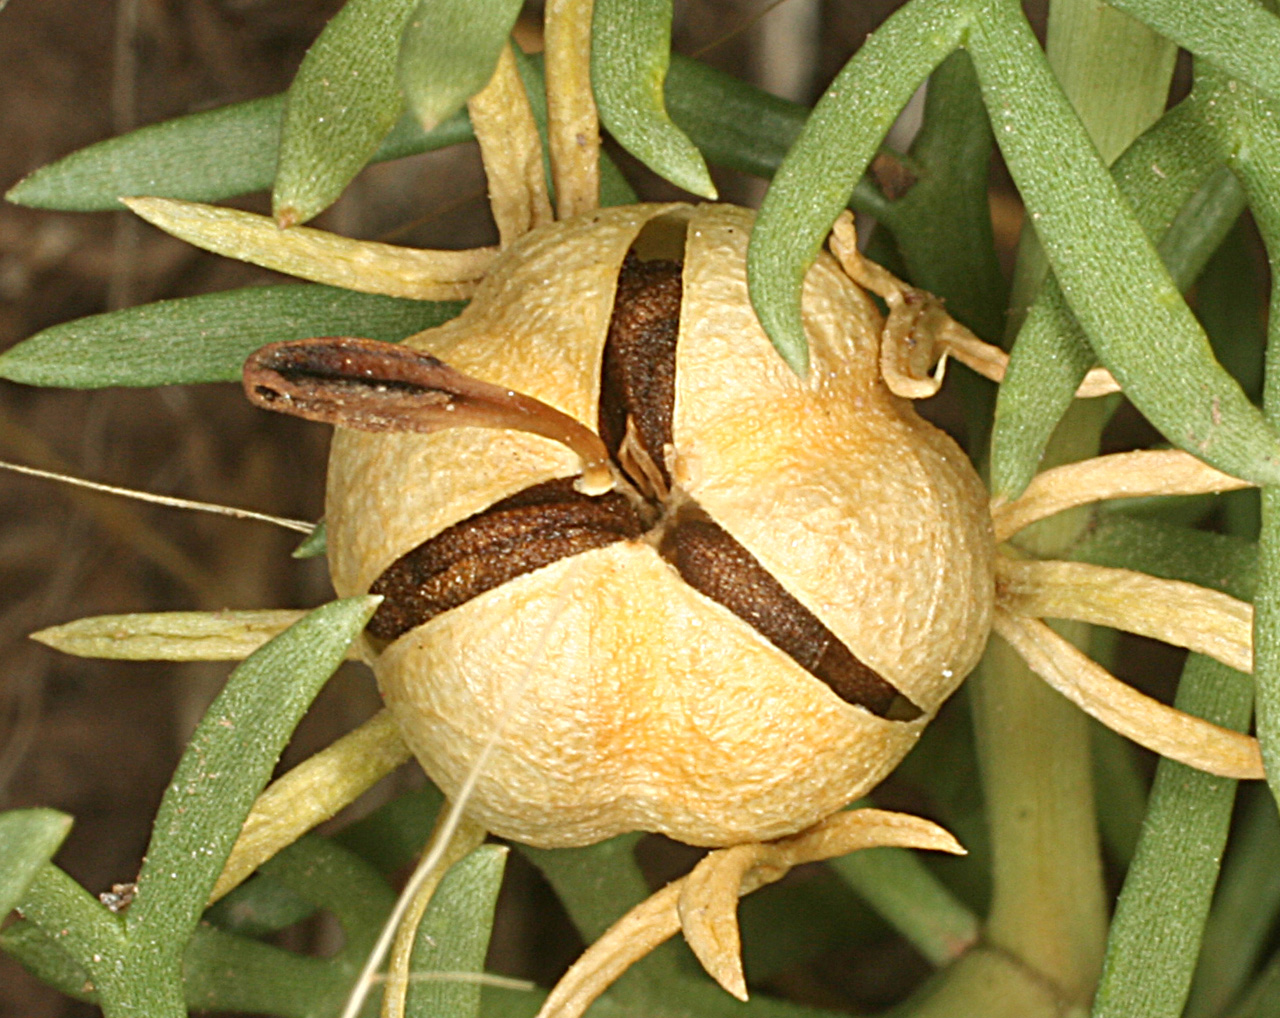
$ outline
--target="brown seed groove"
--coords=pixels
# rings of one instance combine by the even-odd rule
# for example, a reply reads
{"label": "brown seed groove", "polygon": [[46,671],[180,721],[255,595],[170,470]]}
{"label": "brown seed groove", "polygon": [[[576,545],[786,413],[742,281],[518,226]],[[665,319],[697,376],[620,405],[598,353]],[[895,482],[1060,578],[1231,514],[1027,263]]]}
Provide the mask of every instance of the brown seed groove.
{"label": "brown seed groove", "polygon": [[790,594],[743,546],[711,520],[697,517],[682,520],[665,535],[662,551],[690,586],[727,608],[827,685],[841,698],[891,720],[912,721],[923,713],[889,683],[855,657],[822,622]]}
{"label": "brown seed groove", "polygon": [[627,498],[615,492],[593,498],[575,491],[572,477],[530,487],[441,532],[397,560],[376,581],[369,592],[386,596],[367,627],[373,636],[389,641],[436,616],[512,579],[571,555],[642,535],[643,526]]}
{"label": "brown seed groove", "polygon": [[346,337],[295,341],[265,347],[250,358],[245,367],[245,392],[260,406],[360,430],[429,432],[456,426],[515,428],[554,438],[578,451],[599,492],[620,469],[641,493],[632,500],[617,489],[595,497],[578,491],[573,477],[533,485],[448,528],[404,555],[384,571],[370,590],[386,598],[367,627],[371,635],[386,642],[513,579],[568,557],[624,540],[639,540],[654,519],[658,528],[650,537],[689,585],[735,614],[845,700],[890,720],[912,721],[923,712],[860,660],[741,545],[686,497],[675,510],[668,504],[672,481],[664,453],[671,444],[676,387],[676,352],[682,300],[682,262],[641,259],[629,252],[621,268],[603,358],[597,432],[534,398],[463,375],[430,355],[399,345]]}

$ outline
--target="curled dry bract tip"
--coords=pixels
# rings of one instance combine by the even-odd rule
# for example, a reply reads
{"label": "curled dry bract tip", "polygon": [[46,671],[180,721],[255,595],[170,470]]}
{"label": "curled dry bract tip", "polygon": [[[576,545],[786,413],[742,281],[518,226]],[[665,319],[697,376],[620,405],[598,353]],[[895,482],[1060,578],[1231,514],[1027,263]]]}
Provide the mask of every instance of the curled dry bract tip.
{"label": "curled dry bract tip", "polygon": [[461,426],[428,434],[338,429],[331,458],[326,512],[332,578],[340,596],[375,589],[392,605],[371,628],[367,651],[386,700],[427,772],[450,796],[457,793],[486,744],[492,746],[467,808],[470,815],[495,833],[540,846],[584,845],[629,830],[659,831],[693,844],[724,845],[774,838],[805,829],[867,790],[897,765],[942,702],[975,664],[991,626],[994,545],[984,489],[960,448],[886,388],[878,372],[881,317],[869,297],[824,253],[805,279],[804,313],[813,364],[806,380],[796,377],[771,347],[748,301],[744,268],[752,213],[730,206],[639,205],[601,210],[534,230],[501,253],[461,317],[407,341],[465,377],[528,396],[602,436],[622,482],[603,497],[572,485],[585,460],[560,438],[505,428]]}

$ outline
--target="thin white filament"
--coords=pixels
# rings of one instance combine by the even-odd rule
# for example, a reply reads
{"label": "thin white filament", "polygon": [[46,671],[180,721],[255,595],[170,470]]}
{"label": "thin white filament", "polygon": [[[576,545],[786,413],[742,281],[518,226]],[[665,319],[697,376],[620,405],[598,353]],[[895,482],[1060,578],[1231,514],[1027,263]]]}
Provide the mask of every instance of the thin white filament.
{"label": "thin white filament", "polygon": [[568,595],[577,566],[574,562],[562,577],[560,591],[544,625],[537,644],[538,653],[532,654],[509,692],[499,713],[497,722],[481,748],[456,796],[448,799],[448,810],[442,823],[438,826],[429,851],[422,857],[402,891],[362,969],[340,1018],[358,1018],[373,985],[379,980],[378,971],[390,950],[401,922],[418,892],[447,851],[489,757],[502,736],[512,699],[523,690],[528,681],[535,660],[546,646],[551,633],[568,603]]}
{"label": "thin white filament", "polygon": [[139,501],[175,508],[199,511],[236,518],[264,522],[305,534],[313,533],[315,526],[312,522],[276,516],[245,509],[157,494],[100,483],[68,475],[0,460],[0,468],[21,474],[54,481],[103,493],[121,496]]}
{"label": "thin white filament", "polygon": [[[467,983],[525,992],[533,992],[537,987],[536,983],[527,980],[484,972],[452,971],[410,973],[407,978],[410,983],[443,982]],[[372,978],[375,983],[388,981],[389,975],[377,972]]]}

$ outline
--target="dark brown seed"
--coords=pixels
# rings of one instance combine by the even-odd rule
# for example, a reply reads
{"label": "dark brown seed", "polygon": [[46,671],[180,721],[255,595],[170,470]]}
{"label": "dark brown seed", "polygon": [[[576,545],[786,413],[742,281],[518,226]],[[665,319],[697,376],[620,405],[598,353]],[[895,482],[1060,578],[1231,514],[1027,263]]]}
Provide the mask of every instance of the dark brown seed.
{"label": "dark brown seed", "polygon": [[[664,446],[671,442],[675,387],[676,353],[682,293],[681,262],[664,260],[644,261],[629,253],[619,275],[615,301],[604,352],[599,419],[599,432],[611,454],[618,457],[630,418],[639,442],[669,488],[670,479],[663,456]],[[645,487],[643,478],[632,478]]]}
{"label": "dark brown seed", "polygon": [[828,628],[783,588],[746,549],[715,523],[695,516],[677,521],[664,538],[662,552],[691,586],[730,610],[831,688],[840,698],[890,720],[913,720],[923,713],[888,682],[856,658]]}
{"label": "dark brown seed", "polygon": [[571,555],[641,535],[643,528],[629,501],[617,492],[592,498],[575,491],[572,477],[532,486],[441,532],[392,564],[373,585],[370,592],[386,598],[367,627],[373,636],[389,641],[436,616],[510,580]]}

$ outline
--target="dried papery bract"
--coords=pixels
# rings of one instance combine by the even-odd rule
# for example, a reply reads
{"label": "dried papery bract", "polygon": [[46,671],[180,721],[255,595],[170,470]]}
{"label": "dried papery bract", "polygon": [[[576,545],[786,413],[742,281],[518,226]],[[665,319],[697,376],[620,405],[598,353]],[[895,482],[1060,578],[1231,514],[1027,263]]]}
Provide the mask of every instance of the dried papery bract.
{"label": "dried papery bract", "polygon": [[[1010,358],[1004,350],[984,341],[946,314],[942,301],[934,295],[899,280],[883,267],[860,254],[852,214],[844,211],[833,226],[829,246],[848,276],[861,286],[884,299],[890,310],[881,341],[881,373],[892,392],[905,398],[920,399],[935,395],[941,387],[947,356],[952,356],[982,376],[997,382],[1002,381]],[[1120,391],[1118,383],[1106,368],[1091,368],[1076,394],[1080,398],[1095,397]]]}
{"label": "dried papery bract", "polygon": [[608,454],[598,436],[570,417],[531,397],[463,375],[435,358],[401,345],[355,338],[326,338],[273,344],[259,350],[247,360],[243,377],[246,396],[257,405],[317,421],[365,431],[431,433],[444,429],[464,427],[500,428],[540,435],[566,445],[583,459],[583,490],[597,495],[614,487]]}
{"label": "dried papery bract", "polygon": [[872,809],[861,809],[837,814],[801,834],[777,842],[736,846],[709,853],[689,875],[669,884],[622,917],[577,960],[548,997],[537,1018],[578,1018],[626,969],[683,928],[688,942],[710,974],[729,992],[743,1000],[748,999],[741,964],[736,910],[738,898],[782,878],[793,866],[839,856],[864,848],[898,846],[965,854],[963,848],[946,830],[918,817]]}

